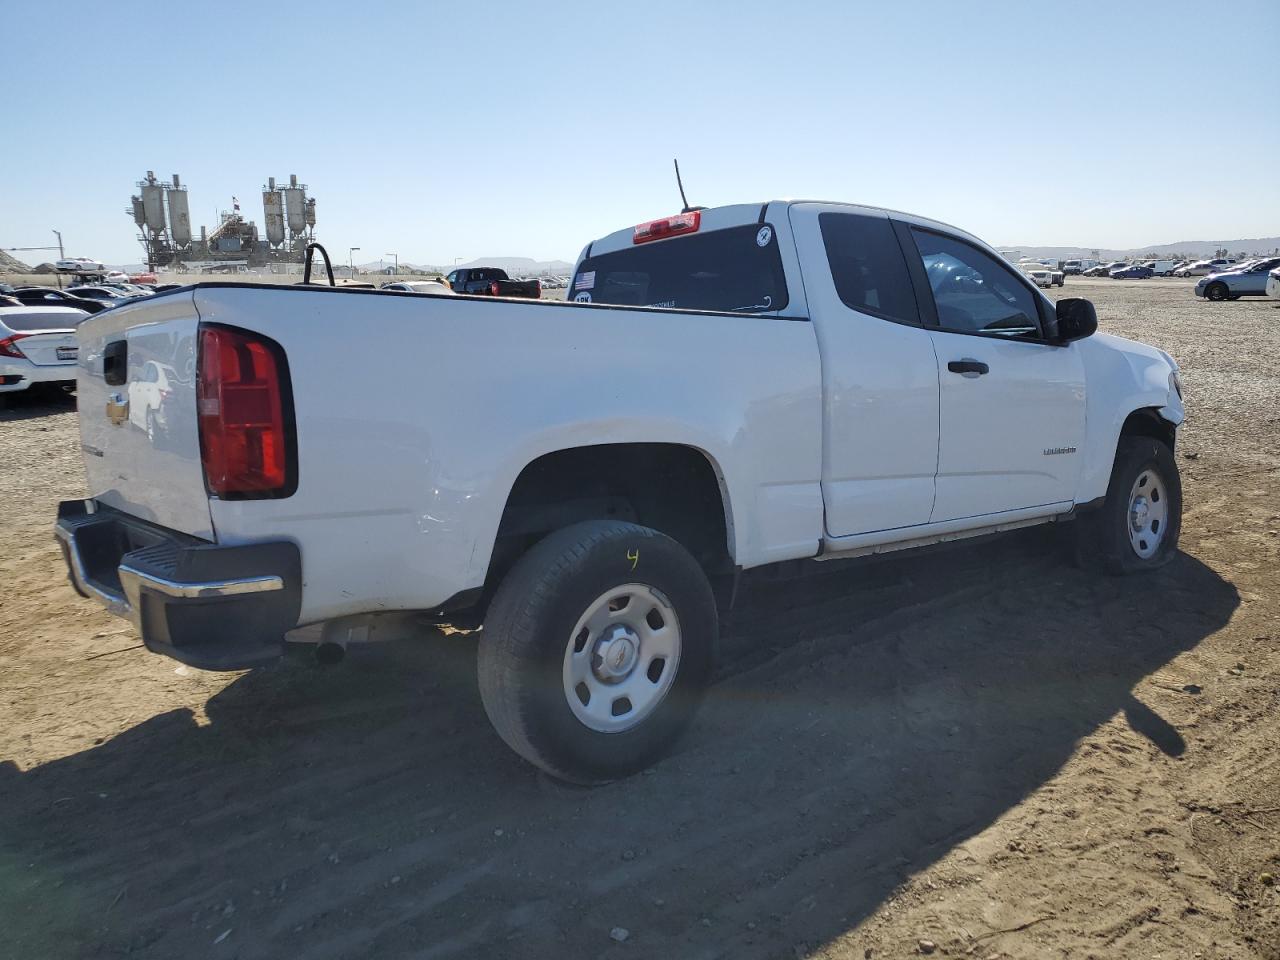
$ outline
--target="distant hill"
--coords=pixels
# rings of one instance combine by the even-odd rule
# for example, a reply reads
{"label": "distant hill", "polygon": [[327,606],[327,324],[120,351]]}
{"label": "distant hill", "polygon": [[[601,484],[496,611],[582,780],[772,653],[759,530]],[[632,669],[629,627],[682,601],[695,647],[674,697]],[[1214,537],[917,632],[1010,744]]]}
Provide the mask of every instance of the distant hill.
{"label": "distant hill", "polygon": [[1271,254],[1280,249],[1280,237],[1266,237],[1245,239],[1186,241],[1123,249],[1075,246],[1000,245],[999,250],[1018,250],[1024,256],[1031,258],[1075,259],[1093,256],[1095,251],[1101,260],[1115,260],[1144,255],[1158,257],[1162,255],[1178,254],[1193,257],[1206,257],[1214,255],[1216,250],[1227,249],[1231,254],[1262,255]]}
{"label": "distant hill", "polygon": [[4,251],[0,251],[0,274],[30,274],[33,272],[31,267],[13,257]]}

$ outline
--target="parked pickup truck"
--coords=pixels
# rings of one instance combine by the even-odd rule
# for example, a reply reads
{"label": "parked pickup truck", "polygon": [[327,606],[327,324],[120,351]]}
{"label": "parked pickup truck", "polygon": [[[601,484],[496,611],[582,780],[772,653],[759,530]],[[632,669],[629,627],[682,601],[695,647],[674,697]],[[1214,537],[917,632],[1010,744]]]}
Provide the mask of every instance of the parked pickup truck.
{"label": "parked pickup truck", "polygon": [[[81,323],[78,397],[90,499],[61,503],[57,527],[76,589],[132,619],[149,649],[207,670],[246,668],[280,656],[289,630],[314,624],[326,649],[388,633],[406,621],[476,626],[480,697],[498,733],[518,753],[559,778],[591,784],[627,775],[655,761],[686,725],[713,671],[719,628],[741,570],[787,561],[859,556],[1069,519],[1081,560],[1116,574],[1150,570],[1175,556],[1183,502],[1173,444],[1184,415],[1177,364],[1162,350],[1097,332],[1093,305],[1075,297],[1052,302],[991,247],[959,229],[915,216],[844,204],[784,201],[691,211],[619,231],[586,246],[562,302],[210,281],[119,306]],[[128,408],[153,362],[174,373],[154,415],[166,429],[148,434]],[[349,390],[353,369],[377,369]]]}
{"label": "parked pickup truck", "polygon": [[462,268],[454,271],[446,277],[446,282],[455,293],[500,297],[523,297],[536,299],[541,297],[541,286],[539,280],[513,280],[500,268],[485,267],[481,268]]}

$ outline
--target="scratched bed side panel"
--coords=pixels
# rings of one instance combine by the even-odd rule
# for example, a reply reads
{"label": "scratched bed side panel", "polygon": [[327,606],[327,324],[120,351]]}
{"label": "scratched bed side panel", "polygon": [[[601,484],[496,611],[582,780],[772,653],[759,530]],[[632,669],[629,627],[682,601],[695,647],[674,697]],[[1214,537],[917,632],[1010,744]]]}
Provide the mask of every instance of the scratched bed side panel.
{"label": "scratched bed side panel", "polygon": [[232,542],[281,535],[301,544],[304,570],[304,622],[374,609],[421,609],[483,583],[506,497],[523,467],[544,453],[575,446],[629,442],[678,442],[704,451],[718,469],[730,501],[733,547],[744,566],[814,553],[821,533],[819,372],[811,324],[777,319],[431,297],[352,296],[318,291],[211,288],[196,293],[202,318],[260,330],[282,343],[288,356],[297,416],[300,485],[288,501],[212,502],[218,540]]}

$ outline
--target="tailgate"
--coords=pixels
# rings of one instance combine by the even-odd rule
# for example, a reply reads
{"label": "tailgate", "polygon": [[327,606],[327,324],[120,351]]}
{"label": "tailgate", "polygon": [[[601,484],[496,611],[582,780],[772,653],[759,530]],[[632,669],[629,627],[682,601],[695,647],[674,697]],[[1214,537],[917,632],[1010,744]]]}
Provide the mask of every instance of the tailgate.
{"label": "tailgate", "polygon": [[[211,540],[213,531],[200,454],[196,402],[196,351],[199,317],[190,291],[130,303],[89,317],[77,327],[80,352],[77,385],[81,437],[90,495],[107,505],[172,530]],[[108,383],[105,365],[111,365],[113,383]]]}

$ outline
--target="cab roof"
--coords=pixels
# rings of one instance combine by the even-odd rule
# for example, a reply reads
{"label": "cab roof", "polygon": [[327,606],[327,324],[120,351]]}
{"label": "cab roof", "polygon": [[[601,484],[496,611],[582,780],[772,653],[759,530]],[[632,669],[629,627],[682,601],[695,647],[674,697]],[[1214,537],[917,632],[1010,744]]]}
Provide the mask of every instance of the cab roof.
{"label": "cab roof", "polygon": [[[738,204],[700,209],[701,223],[698,232],[703,233],[753,223],[776,222],[785,219],[791,206],[812,205],[846,207],[852,212],[860,211],[868,213],[885,214],[904,221],[922,226],[941,228],[968,238],[985,247],[990,246],[966,231],[947,223],[888,208],[842,201],[785,198],[762,202]],[[635,226],[615,231],[587,245],[579,256],[579,262],[587,257],[632,248]]]}

